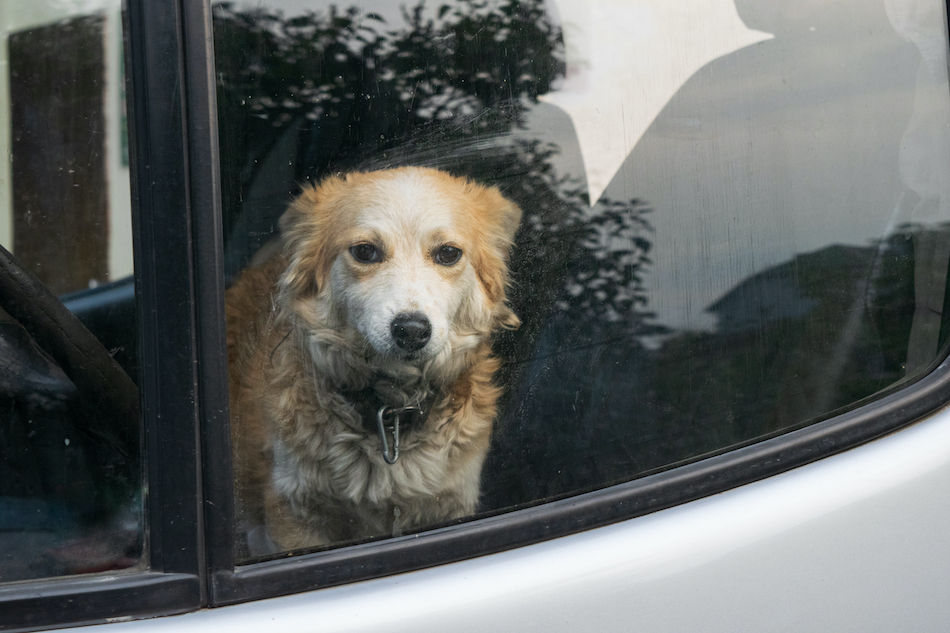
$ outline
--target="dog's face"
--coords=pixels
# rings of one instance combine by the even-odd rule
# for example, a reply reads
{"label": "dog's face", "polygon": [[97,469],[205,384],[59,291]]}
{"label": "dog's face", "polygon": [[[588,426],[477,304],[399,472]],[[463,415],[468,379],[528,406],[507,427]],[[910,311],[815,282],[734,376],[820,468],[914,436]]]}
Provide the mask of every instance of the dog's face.
{"label": "dog's face", "polygon": [[290,264],[281,281],[284,296],[289,298],[294,311],[315,329],[323,327],[342,328],[357,334],[376,355],[396,360],[422,363],[476,344],[495,327],[516,327],[517,319],[505,304],[508,251],[520,219],[520,210],[497,191],[431,169],[407,168],[386,171],[351,174],[343,178],[331,178],[301,194],[281,221]]}

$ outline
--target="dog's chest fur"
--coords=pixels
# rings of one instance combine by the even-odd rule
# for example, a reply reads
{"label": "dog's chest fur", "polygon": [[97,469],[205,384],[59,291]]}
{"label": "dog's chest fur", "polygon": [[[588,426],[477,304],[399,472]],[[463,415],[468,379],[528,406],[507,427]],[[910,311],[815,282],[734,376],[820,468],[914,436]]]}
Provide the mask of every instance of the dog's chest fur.
{"label": "dog's chest fur", "polygon": [[[470,432],[483,424],[488,429],[493,411],[482,411],[481,415],[463,414],[462,410],[467,403],[456,394],[448,391],[437,393],[430,413],[420,425],[402,429],[400,456],[393,465],[383,459],[381,441],[377,433],[367,427],[353,404],[339,391],[327,385],[323,377],[312,375],[314,389],[307,390],[308,381],[296,380],[270,392],[282,394],[274,404],[275,423],[273,484],[277,494],[286,499],[294,515],[302,518],[322,532],[336,532],[330,538],[358,538],[378,535],[419,523],[423,517],[429,521],[448,518],[453,508],[460,513],[473,513],[477,499],[477,485],[459,487],[454,475],[463,476],[467,468],[480,469],[480,461],[465,460],[466,449],[483,434]],[[302,367],[290,371],[298,376],[314,373]],[[463,422],[472,428],[467,436],[461,432]],[[302,355],[290,354],[289,359],[292,365]],[[343,522],[338,519],[346,514],[353,520]],[[467,383],[471,377],[465,375],[458,380]],[[411,401],[413,396],[404,396],[402,401]]]}

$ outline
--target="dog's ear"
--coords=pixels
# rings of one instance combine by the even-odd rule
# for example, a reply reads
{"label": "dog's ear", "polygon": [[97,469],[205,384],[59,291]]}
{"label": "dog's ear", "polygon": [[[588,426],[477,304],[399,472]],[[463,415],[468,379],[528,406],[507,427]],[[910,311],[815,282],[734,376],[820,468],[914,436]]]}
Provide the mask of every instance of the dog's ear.
{"label": "dog's ear", "polygon": [[279,225],[284,244],[284,251],[288,261],[288,265],[280,280],[281,288],[299,298],[313,297],[326,284],[334,256],[331,211],[346,183],[342,178],[329,177],[317,185],[305,186],[302,192],[292,203],[280,219]]}
{"label": "dog's ear", "polygon": [[497,327],[509,330],[515,330],[519,328],[521,324],[520,320],[507,304],[501,303],[496,308],[494,312],[494,322]]}
{"label": "dog's ear", "polygon": [[509,280],[507,263],[512,245],[521,220],[521,211],[518,206],[504,197],[497,188],[481,188],[480,194],[476,198],[480,220],[478,224],[482,233],[479,246],[473,258],[473,263],[477,274],[490,300],[495,306],[495,321],[498,326],[515,329],[521,322],[505,304],[506,298],[506,290]]}

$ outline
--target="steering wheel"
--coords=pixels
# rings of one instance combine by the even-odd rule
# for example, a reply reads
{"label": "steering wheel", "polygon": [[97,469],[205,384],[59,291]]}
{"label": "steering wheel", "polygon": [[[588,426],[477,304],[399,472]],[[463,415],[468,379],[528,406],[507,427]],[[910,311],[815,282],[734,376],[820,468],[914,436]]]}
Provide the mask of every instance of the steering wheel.
{"label": "steering wheel", "polygon": [[14,255],[0,245],[0,307],[21,324],[43,351],[53,359],[76,386],[82,404],[93,414],[90,419],[95,420],[96,428],[90,430],[111,444],[125,455],[136,455],[139,451],[138,441],[139,395],[137,386],[96,337]]}

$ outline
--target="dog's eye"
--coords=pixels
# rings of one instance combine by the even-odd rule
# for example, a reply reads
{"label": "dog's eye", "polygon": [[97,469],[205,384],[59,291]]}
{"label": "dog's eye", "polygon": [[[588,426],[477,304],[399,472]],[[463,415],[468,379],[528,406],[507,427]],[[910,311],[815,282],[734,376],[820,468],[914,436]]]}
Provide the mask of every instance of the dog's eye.
{"label": "dog's eye", "polygon": [[350,247],[349,251],[356,260],[362,263],[377,263],[383,260],[381,251],[375,245],[368,243],[361,243]]}
{"label": "dog's eye", "polygon": [[450,266],[458,262],[462,255],[462,250],[453,246],[443,245],[437,249],[434,255],[435,262],[444,266]]}

